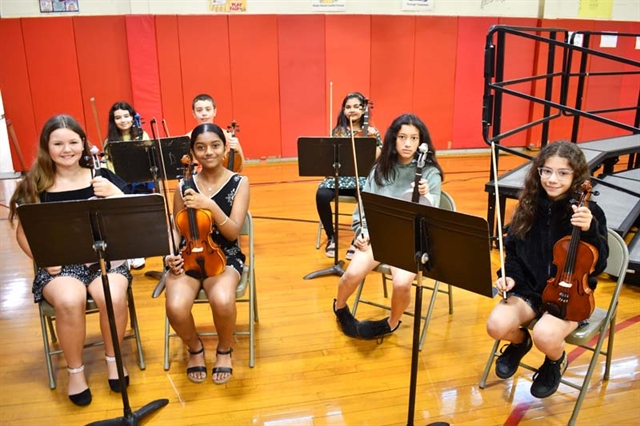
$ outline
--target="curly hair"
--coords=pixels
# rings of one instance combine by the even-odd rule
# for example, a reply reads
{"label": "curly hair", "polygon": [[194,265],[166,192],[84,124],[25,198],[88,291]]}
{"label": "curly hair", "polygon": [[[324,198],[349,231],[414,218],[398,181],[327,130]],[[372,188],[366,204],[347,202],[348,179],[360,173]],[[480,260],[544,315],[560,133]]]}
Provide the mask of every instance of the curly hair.
{"label": "curly hair", "polygon": [[18,205],[28,203],[39,203],[39,194],[53,186],[55,178],[56,166],[51,157],[49,151],[49,138],[54,131],[63,128],[67,128],[79,135],[84,144],[83,157],[80,162],[81,167],[91,168],[90,151],[85,132],[76,119],[68,115],[61,114],[51,117],[44,125],[40,134],[37,157],[31,169],[18,184],[10,200],[9,206],[10,210],[9,215],[9,220],[12,225],[15,218],[16,218]]}
{"label": "curly hair", "polygon": [[513,214],[509,229],[511,234],[523,239],[533,225],[538,208],[539,196],[543,190],[538,168],[543,166],[548,158],[555,156],[566,159],[573,172],[573,180],[570,189],[565,196],[576,193],[581,191],[580,187],[585,181],[590,179],[590,173],[587,161],[581,149],[574,143],[566,141],[559,141],[545,146],[532,161],[524,182],[524,186],[520,191],[518,197],[518,203]]}

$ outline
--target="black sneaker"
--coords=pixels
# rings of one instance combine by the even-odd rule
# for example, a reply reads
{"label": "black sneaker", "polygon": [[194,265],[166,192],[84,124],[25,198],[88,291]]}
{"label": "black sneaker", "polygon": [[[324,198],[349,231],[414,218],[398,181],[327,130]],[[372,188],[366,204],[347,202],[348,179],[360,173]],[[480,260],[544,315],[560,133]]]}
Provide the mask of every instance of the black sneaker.
{"label": "black sneaker", "polygon": [[401,322],[400,320],[397,326],[393,329],[390,328],[388,321],[389,317],[376,321],[372,321],[368,320],[359,322],[358,327],[358,332],[359,336],[363,339],[376,339],[384,337],[384,336],[393,333],[400,326]]}
{"label": "black sneaker", "polygon": [[495,371],[497,376],[502,379],[506,379],[512,377],[516,372],[521,360],[530,350],[533,344],[529,333],[527,329],[521,328],[525,335],[525,340],[519,344],[513,344],[513,343],[503,346],[501,350],[502,355],[499,356],[496,362],[496,366]]}
{"label": "black sneaker", "polygon": [[565,353],[563,352],[562,357],[556,361],[552,361],[546,356],[543,364],[533,376],[533,382],[531,388],[531,394],[538,398],[545,398],[555,393],[559,386],[563,374],[567,367],[567,361]]}
{"label": "black sneaker", "polygon": [[334,299],[333,306],[333,310],[336,316],[342,330],[347,336],[356,338],[359,337],[358,332],[358,321],[351,313],[349,309],[348,305],[340,309],[336,309],[336,301],[338,300]]}

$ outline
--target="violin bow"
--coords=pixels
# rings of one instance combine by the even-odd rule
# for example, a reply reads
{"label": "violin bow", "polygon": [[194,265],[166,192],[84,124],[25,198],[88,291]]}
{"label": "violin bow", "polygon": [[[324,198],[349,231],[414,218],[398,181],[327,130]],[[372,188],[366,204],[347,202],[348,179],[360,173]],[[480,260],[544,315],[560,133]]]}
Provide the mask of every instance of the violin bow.
{"label": "violin bow", "polygon": [[94,119],[98,135],[100,146],[104,143],[104,139],[103,139],[99,122],[99,118],[96,103],[95,97],[91,97],[90,100],[92,107]]}
{"label": "violin bow", "polygon": [[349,117],[350,125],[352,148],[355,171],[356,195],[356,199],[358,207],[358,212],[359,216],[361,233],[360,234],[364,239],[367,235],[364,227],[363,218],[363,211],[362,200],[360,195],[360,191],[358,170],[358,166],[356,153],[355,140],[353,128],[353,121],[352,117]]}
{"label": "violin bow", "polygon": [[28,171],[25,167],[24,160],[22,154],[14,128],[12,124],[11,120],[7,119],[6,121],[7,127],[9,133],[10,139],[15,150],[22,170],[22,173],[26,173]]}
{"label": "violin bow", "polygon": [[[495,148],[495,144],[492,140],[491,145],[491,152],[493,171],[494,187],[495,201],[497,213],[498,241],[499,245],[500,261],[501,274],[502,278],[506,281],[504,259],[504,252],[503,243],[501,211],[499,195],[498,174]],[[507,302],[507,292],[505,291],[502,296],[505,303]]]}
{"label": "violin bow", "polygon": [[329,134],[331,137],[332,133],[332,128],[333,108],[333,83],[334,82],[330,81],[329,86]]}

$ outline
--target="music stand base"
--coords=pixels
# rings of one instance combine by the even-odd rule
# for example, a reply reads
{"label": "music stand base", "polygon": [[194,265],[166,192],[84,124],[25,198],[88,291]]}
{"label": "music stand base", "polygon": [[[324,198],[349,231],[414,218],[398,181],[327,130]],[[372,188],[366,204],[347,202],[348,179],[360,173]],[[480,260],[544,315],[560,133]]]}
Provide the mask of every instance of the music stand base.
{"label": "music stand base", "polygon": [[159,280],[160,280],[163,275],[163,273],[159,271],[148,271],[143,275],[155,278]]}
{"label": "music stand base", "polygon": [[335,275],[341,277],[344,273],[343,266],[345,262],[341,259],[338,263],[329,268],[324,269],[310,273],[303,277],[303,279],[308,280],[319,277],[331,275]]}
{"label": "music stand base", "polygon": [[167,405],[169,401],[168,399],[161,399],[150,402],[138,410],[130,414],[130,415],[117,418],[89,423],[87,426],[95,426],[118,425],[138,425],[138,421],[153,412]]}

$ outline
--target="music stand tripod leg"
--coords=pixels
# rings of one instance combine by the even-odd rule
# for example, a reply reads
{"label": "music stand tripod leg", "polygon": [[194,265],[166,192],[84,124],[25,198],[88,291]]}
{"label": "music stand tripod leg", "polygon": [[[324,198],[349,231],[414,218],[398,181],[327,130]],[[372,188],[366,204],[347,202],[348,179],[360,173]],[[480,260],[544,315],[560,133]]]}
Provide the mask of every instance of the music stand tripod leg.
{"label": "music stand tripod leg", "polygon": [[110,329],[116,362],[123,406],[123,416],[117,418],[89,423],[88,426],[119,425],[137,425],[139,420],[151,413],[167,405],[169,401],[168,399],[161,399],[150,402],[135,412],[132,411],[129,402],[120,349],[111,294],[104,255],[106,244],[101,241],[96,241],[94,247],[99,255],[99,261],[107,311]]}
{"label": "music stand tripod leg", "polygon": [[339,178],[338,180],[340,166],[338,160],[334,164],[334,197],[335,201],[334,224],[334,244],[335,248],[334,253],[334,265],[328,268],[320,270],[310,273],[303,277],[303,279],[307,280],[323,276],[334,275],[341,277],[344,273],[343,264],[344,266],[344,261],[339,259],[338,251],[339,233]]}

